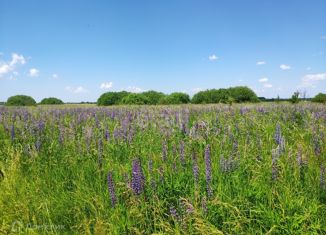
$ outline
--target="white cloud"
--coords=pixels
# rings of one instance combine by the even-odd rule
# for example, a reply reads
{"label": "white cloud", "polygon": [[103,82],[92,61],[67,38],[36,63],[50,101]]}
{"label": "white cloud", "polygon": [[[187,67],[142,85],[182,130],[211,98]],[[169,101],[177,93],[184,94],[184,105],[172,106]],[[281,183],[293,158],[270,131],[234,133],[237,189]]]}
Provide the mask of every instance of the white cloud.
{"label": "white cloud", "polygon": [[255,64],[258,65],[265,65],[267,63],[264,61],[259,61]]}
{"label": "white cloud", "polygon": [[52,74],[52,78],[55,79],[59,78],[58,74],[54,74],[56,73]]}
{"label": "white cloud", "polygon": [[108,89],[112,88],[113,84],[112,82],[105,82],[101,84],[100,87],[102,89],[108,90]]}
{"label": "white cloud", "polygon": [[266,83],[262,86],[265,88],[272,88],[274,86],[272,84]]}
{"label": "white cloud", "polygon": [[310,67],[307,67],[306,70],[309,71],[313,68]]}
{"label": "white cloud", "polygon": [[65,89],[66,91],[77,94],[83,93],[87,93],[88,91],[88,90],[81,86],[76,87],[76,88],[68,86],[66,86]]}
{"label": "white cloud", "polygon": [[316,87],[316,84],[321,81],[326,80],[326,73],[320,73],[316,74],[308,74],[304,76],[301,80],[301,85],[300,83],[299,87]]}
{"label": "white cloud", "polygon": [[317,74],[308,74],[304,76],[302,80],[305,81],[317,81],[326,80],[326,73],[321,73]]}
{"label": "white cloud", "polygon": [[262,83],[268,82],[269,79],[266,77],[262,78],[258,80],[261,84]]}
{"label": "white cloud", "polygon": [[218,57],[214,54],[213,54],[208,57],[210,61],[214,61],[220,58]]}
{"label": "white cloud", "polygon": [[39,70],[35,68],[33,68],[29,70],[29,76],[32,77],[37,77],[39,74]]}
{"label": "white cloud", "polygon": [[0,76],[1,76],[10,72],[12,68],[7,64],[1,64],[0,67]]}
{"label": "white cloud", "polygon": [[291,68],[291,66],[290,65],[282,64],[280,65],[280,69],[285,70],[290,70]]}
{"label": "white cloud", "polygon": [[17,53],[12,53],[12,57],[10,61],[6,62],[0,62],[0,77],[14,71],[15,67],[20,64],[23,65],[27,62],[26,61],[25,58],[21,55],[15,54]]}
{"label": "white cloud", "polygon": [[133,86],[129,86],[127,89],[128,92],[139,93],[146,91],[138,87]]}
{"label": "white cloud", "polygon": [[12,66],[17,65],[15,64],[20,64],[24,65],[26,62],[25,58],[21,55],[15,54],[17,53],[12,53],[12,59],[9,65]]}

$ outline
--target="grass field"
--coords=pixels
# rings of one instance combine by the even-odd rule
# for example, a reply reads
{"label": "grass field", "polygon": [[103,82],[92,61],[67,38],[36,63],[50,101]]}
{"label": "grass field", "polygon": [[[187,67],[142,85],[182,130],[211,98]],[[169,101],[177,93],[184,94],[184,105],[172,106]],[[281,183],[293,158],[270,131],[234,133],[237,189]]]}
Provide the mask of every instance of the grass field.
{"label": "grass field", "polygon": [[271,103],[267,104],[217,105],[102,107],[90,106],[45,106],[30,108],[14,108],[0,107],[0,233],[45,234],[326,234],[326,106],[308,103],[295,105]]}

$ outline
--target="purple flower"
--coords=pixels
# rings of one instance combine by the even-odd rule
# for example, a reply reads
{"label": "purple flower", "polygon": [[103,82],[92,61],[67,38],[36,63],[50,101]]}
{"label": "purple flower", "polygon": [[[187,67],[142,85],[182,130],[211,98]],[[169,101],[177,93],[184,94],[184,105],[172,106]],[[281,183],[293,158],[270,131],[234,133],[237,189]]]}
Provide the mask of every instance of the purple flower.
{"label": "purple flower", "polygon": [[141,164],[139,159],[134,159],[132,162],[132,175],[131,184],[133,192],[137,195],[139,195],[144,191],[144,187],[145,179],[141,168]]}
{"label": "purple flower", "polygon": [[112,175],[112,171],[111,170],[108,174],[107,179],[108,186],[108,190],[110,194],[111,199],[111,203],[112,207],[115,207],[117,201],[116,196],[114,184]]}
{"label": "purple flower", "polygon": [[325,190],[326,189],[325,180],[326,168],[323,166],[321,166],[320,169],[320,186],[321,190]]}
{"label": "purple flower", "polygon": [[35,147],[38,152],[40,151],[41,143],[40,139],[38,138],[35,144]]}
{"label": "purple flower", "polygon": [[103,156],[103,143],[101,138],[100,137],[98,144],[98,165],[100,169],[102,168]]}
{"label": "purple flower", "polygon": [[163,162],[166,162],[167,158],[167,146],[166,141],[164,141],[162,147],[162,158]]}
{"label": "purple flower", "polygon": [[192,154],[193,166],[193,173],[195,184],[198,185],[199,177],[199,169],[197,161],[197,159],[195,151],[194,150]]}
{"label": "purple flower", "polygon": [[184,148],[185,146],[184,141],[181,141],[180,144],[180,160],[183,167],[185,164],[184,152]]}
{"label": "purple flower", "polygon": [[110,137],[110,133],[107,127],[105,130],[105,140],[108,141]]}
{"label": "purple flower", "polygon": [[212,173],[211,162],[210,149],[210,145],[208,144],[205,149],[205,164],[206,168],[205,172],[206,176],[206,188],[208,197],[210,197],[212,196],[212,192],[211,185],[210,186],[212,179]]}
{"label": "purple flower", "polygon": [[170,213],[173,218],[176,219],[178,218],[178,214],[176,208],[173,206],[171,206],[170,209]]}
{"label": "purple flower", "polygon": [[15,129],[14,124],[12,124],[11,129],[11,136],[12,142],[14,140],[15,136]]}

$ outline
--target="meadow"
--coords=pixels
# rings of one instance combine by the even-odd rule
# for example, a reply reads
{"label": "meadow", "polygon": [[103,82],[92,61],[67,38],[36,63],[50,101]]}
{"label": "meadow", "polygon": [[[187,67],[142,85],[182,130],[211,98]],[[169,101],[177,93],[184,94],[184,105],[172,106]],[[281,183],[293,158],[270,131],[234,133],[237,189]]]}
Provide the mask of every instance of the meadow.
{"label": "meadow", "polygon": [[9,234],[19,233],[24,234],[326,234],[326,105],[302,102],[294,105],[286,103],[268,103],[221,105],[121,106],[104,107],[90,106],[44,106],[21,108],[0,106],[0,233]]}

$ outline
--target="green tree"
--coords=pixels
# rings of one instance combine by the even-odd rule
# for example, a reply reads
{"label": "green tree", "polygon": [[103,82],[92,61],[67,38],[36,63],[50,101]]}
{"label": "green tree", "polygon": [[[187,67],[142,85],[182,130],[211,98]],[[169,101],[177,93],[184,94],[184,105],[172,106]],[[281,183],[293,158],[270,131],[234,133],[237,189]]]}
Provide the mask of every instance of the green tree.
{"label": "green tree", "polygon": [[155,105],[159,103],[159,101],[165,97],[165,94],[164,93],[151,90],[149,91],[147,91],[142,93],[140,93],[148,99],[148,104]]}
{"label": "green tree", "polygon": [[13,96],[9,97],[6,103],[7,106],[31,106],[36,105],[36,102],[32,97],[24,95],[15,95],[17,96]]}
{"label": "green tree", "polygon": [[141,94],[131,93],[130,94],[124,97],[121,102],[123,104],[127,104],[140,105],[149,104],[149,99],[144,95],[140,93]]}
{"label": "green tree", "polygon": [[301,94],[297,91],[295,92],[294,92],[290,100],[290,102],[294,104],[299,102],[299,94]]}
{"label": "green tree", "polygon": [[51,97],[47,98],[42,99],[41,103],[40,101],[40,104],[45,105],[51,105],[60,104],[64,104],[63,101],[57,98],[53,97]]}
{"label": "green tree", "polygon": [[190,102],[190,98],[188,94],[179,92],[174,92],[176,93],[171,93],[170,95],[166,96],[160,100],[160,104],[185,104]]}
{"label": "green tree", "polygon": [[240,86],[236,87],[232,87],[228,89],[232,98],[238,103],[243,102],[257,102],[258,100],[258,98],[254,91],[249,88],[245,86]]}
{"label": "green tree", "polygon": [[129,95],[130,93],[126,91],[122,91],[120,92],[107,92],[103,94],[99,97],[97,101],[97,105],[102,105],[106,106],[111,105],[116,105],[121,104],[123,98]]}
{"label": "green tree", "polygon": [[312,100],[312,102],[325,103],[326,103],[326,94],[322,93],[320,93],[316,95]]}

